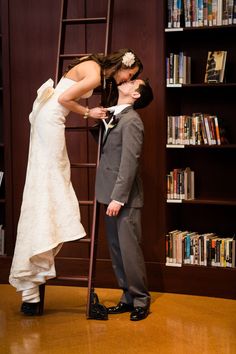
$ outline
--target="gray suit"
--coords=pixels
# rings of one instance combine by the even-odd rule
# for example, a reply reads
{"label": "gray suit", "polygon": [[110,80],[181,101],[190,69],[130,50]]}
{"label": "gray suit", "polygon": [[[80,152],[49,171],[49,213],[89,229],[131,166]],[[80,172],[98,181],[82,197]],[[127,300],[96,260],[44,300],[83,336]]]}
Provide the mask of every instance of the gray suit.
{"label": "gray suit", "polygon": [[96,177],[96,197],[99,203],[107,205],[114,199],[125,204],[120,210],[119,215],[115,217],[105,216],[107,237],[114,271],[116,275],[119,286],[123,291],[121,302],[136,306],[147,307],[150,305],[150,296],[147,289],[147,281],[145,265],[142,251],[140,246],[142,234],[141,227],[141,208],[143,205],[143,197],[142,182],[139,173],[139,160],[142,147],[144,130],[142,121],[136,111],[130,106],[115,117],[120,120],[117,125],[109,130],[104,144],[102,148],[101,157]]}

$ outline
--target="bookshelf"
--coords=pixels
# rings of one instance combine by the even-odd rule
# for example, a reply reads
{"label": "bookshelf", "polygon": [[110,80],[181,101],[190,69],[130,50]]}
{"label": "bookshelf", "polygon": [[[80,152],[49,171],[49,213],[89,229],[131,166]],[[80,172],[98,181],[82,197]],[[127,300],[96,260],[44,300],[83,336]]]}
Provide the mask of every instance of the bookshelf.
{"label": "bookshelf", "polygon": [[[172,170],[177,168],[182,169],[189,167],[195,172],[195,198],[191,200],[166,200],[166,234],[173,230],[186,230],[195,231],[200,234],[213,232],[218,236],[224,238],[236,236],[236,185],[233,180],[236,173],[235,157],[236,153],[236,122],[235,118],[236,106],[235,94],[236,78],[236,45],[234,40],[236,33],[236,25],[231,25],[192,27],[185,28],[182,17],[180,28],[167,28],[167,19],[164,32],[165,44],[165,63],[171,52],[177,54],[182,52],[191,57],[191,83],[185,84],[165,84],[165,114],[166,138],[168,133],[167,124],[167,116],[191,115],[197,112],[218,116],[224,125],[229,144],[223,145],[202,145],[166,144],[166,175]],[[217,267],[183,264],[181,268],[166,266],[166,275],[167,291],[181,292],[193,294],[229,297],[236,298],[235,284],[236,278],[236,268]],[[227,56],[223,83],[204,83],[204,79],[208,52],[226,50]],[[167,1],[166,6],[166,19],[167,17]],[[171,280],[174,276],[178,280]]]}

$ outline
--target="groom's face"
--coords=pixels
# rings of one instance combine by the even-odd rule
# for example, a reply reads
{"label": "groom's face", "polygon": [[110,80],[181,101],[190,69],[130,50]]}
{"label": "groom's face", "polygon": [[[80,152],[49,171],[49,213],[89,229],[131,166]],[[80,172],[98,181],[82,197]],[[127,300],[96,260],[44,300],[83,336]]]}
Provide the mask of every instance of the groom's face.
{"label": "groom's face", "polygon": [[139,79],[137,79],[121,84],[123,85],[118,86],[119,93],[121,93],[123,95],[127,96],[131,95],[130,96],[135,92],[136,92],[140,85],[144,83],[143,80]]}

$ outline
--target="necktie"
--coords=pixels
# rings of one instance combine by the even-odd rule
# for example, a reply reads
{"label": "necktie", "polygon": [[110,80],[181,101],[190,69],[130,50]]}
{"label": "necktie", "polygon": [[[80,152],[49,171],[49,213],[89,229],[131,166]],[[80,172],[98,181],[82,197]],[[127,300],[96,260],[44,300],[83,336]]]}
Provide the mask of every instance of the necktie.
{"label": "necktie", "polygon": [[114,116],[114,112],[107,111],[107,116],[108,116],[105,120],[107,124],[108,124],[113,117]]}
{"label": "necktie", "polygon": [[108,135],[110,131],[113,127],[113,123],[115,118],[114,113],[115,112],[109,112],[108,110],[108,116],[105,120],[107,125],[106,124],[106,129],[104,130],[103,137],[103,144],[104,144]]}

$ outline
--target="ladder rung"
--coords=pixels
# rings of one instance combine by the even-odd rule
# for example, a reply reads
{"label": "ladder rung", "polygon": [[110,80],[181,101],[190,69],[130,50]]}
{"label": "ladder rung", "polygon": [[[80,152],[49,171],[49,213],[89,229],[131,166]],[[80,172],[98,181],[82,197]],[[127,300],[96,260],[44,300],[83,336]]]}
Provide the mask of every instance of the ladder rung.
{"label": "ladder rung", "polygon": [[65,281],[81,281],[85,282],[86,281],[87,283],[88,279],[88,276],[58,276],[57,275],[56,280]]}
{"label": "ladder rung", "polygon": [[88,201],[79,201],[79,204],[82,205],[94,205],[94,201],[90,201],[92,200]]}
{"label": "ladder rung", "polygon": [[91,168],[96,168],[96,163],[71,163],[71,167],[76,168],[82,168],[89,167],[87,168],[93,167]]}
{"label": "ladder rung", "polygon": [[64,19],[63,18],[62,23],[67,24],[78,24],[95,23],[103,23],[107,22],[107,18],[105,17],[96,17],[94,18],[85,18],[69,19]]}
{"label": "ladder rung", "polygon": [[85,243],[91,243],[91,238],[81,238],[81,239],[74,241],[77,242],[82,243],[80,242]]}
{"label": "ladder rung", "polygon": [[[68,58],[73,58],[77,57],[78,58],[88,56],[92,54],[90,53],[82,53],[84,54],[78,53],[70,54],[66,53],[68,54],[64,53],[63,55],[62,53],[58,56],[61,58],[68,59],[66,58],[70,59]],[[98,54],[102,54],[104,53],[100,53]]]}
{"label": "ladder rung", "polygon": [[79,131],[84,132],[97,131],[99,127],[96,125],[94,126],[83,126],[67,127],[65,128],[67,132],[68,131],[75,131],[73,132]]}
{"label": "ladder rung", "polygon": [[89,127],[87,126],[77,126],[75,127],[66,127],[65,130],[68,131],[83,131],[81,132],[85,131],[85,132],[89,130]]}

